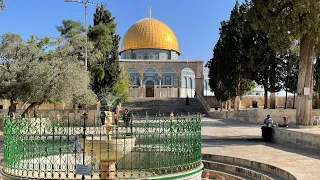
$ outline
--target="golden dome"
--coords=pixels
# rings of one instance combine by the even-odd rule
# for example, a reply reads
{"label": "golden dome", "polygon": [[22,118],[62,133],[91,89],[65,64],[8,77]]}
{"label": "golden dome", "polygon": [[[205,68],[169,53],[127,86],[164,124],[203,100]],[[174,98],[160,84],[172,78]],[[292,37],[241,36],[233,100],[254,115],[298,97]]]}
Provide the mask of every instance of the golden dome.
{"label": "golden dome", "polygon": [[171,50],[175,51],[179,53],[178,46],[178,42],[176,37],[171,29],[167,25],[160,21],[156,19],[152,18],[145,18],[140,20],[129,28],[129,29],[126,33],[123,38],[121,52],[132,49],[160,49]]}

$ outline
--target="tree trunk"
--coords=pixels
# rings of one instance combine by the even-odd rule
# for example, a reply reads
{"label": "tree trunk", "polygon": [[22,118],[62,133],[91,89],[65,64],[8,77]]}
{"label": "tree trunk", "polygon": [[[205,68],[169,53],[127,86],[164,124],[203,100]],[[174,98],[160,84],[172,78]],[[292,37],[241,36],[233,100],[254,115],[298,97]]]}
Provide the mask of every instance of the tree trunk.
{"label": "tree trunk", "polygon": [[226,110],[230,111],[231,109],[231,100],[228,100],[228,109]]}
{"label": "tree trunk", "polygon": [[234,107],[235,105],[234,109],[237,111],[240,110],[241,104],[240,96],[236,96],[235,101]]}
{"label": "tree trunk", "polygon": [[33,109],[38,105],[41,105],[43,103],[41,102],[32,102],[26,109],[22,114],[21,116],[24,118],[26,117],[26,115],[30,114],[30,113],[32,110]]}
{"label": "tree trunk", "polygon": [[266,88],[264,88],[264,109],[267,109],[268,107],[268,92]]}
{"label": "tree trunk", "polygon": [[318,109],[319,103],[319,94],[317,91],[315,94],[315,109]]}
{"label": "tree trunk", "polygon": [[319,106],[319,104],[320,92],[317,92],[317,102],[316,100],[317,104],[317,110]]}
{"label": "tree trunk", "polygon": [[295,102],[296,96],[295,95],[296,93],[294,91],[293,104],[292,110],[293,109],[295,109],[295,104],[296,100]]}
{"label": "tree trunk", "polygon": [[[309,34],[305,34],[301,36],[300,43],[300,55],[299,68],[298,81],[297,92],[296,115],[296,123],[300,125],[311,125],[312,98],[313,90],[313,62],[315,42],[314,41],[314,37]],[[304,92],[304,88],[308,88],[308,92]]]}
{"label": "tree trunk", "polygon": [[220,107],[221,107],[220,111],[224,110],[223,109],[223,101],[220,101]]}
{"label": "tree trunk", "polygon": [[289,97],[287,95],[288,93],[286,89],[285,102],[284,109],[288,108],[287,107],[287,98]]}
{"label": "tree trunk", "polygon": [[270,95],[270,109],[276,109],[276,93],[275,92],[271,92]]}
{"label": "tree trunk", "polygon": [[313,96],[313,101],[314,99],[313,104],[313,109],[318,109],[318,93],[316,92]]}
{"label": "tree trunk", "polygon": [[8,116],[12,117],[10,118],[15,118],[16,108],[16,102],[15,104],[14,99],[11,99],[10,102],[9,111],[8,112]]}

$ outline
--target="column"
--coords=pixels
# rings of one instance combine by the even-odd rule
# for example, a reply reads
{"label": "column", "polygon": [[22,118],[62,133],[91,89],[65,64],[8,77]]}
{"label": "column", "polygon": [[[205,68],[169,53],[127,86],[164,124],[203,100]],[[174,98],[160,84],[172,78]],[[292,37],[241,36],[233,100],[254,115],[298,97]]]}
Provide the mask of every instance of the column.
{"label": "column", "polygon": [[159,76],[158,78],[159,84],[159,97],[161,97],[161,85],[162,77]]}
{"label": "column", "polygon": [[141,76],[139,77],[140,81],[140,97],[143,97],[143,76]]}
{"label": "column", "polygon": [[177,76],[177,83],[178,93],[178,97],[180,97],[180,82],[181,84],[180,80],[180,76]]}

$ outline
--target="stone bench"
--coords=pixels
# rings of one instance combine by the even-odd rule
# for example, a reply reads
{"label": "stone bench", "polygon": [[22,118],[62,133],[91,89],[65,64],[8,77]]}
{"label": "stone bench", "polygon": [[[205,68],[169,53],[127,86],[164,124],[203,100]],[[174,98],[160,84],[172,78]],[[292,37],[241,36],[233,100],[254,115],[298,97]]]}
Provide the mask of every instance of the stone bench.
{"label": "stone bench", "polygon": [[313,151],[320,152],[320,133],[314,133],[310,132],[312,129],[315,132],[318,130],[320,131],[320,128],[301,129],[283,128],[282,128],[277,127],[273,128],[273,142],[281,144],[288,145],[298,146],[299,148],[308,149]]}

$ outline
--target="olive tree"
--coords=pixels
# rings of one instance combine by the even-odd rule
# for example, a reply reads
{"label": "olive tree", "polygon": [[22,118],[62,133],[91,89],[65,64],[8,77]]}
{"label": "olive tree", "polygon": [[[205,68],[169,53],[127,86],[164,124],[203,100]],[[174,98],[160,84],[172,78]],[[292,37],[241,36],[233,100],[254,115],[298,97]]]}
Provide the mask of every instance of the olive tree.
{"label": "olive tree", "polygon": [[72,53],[74,50],[74,46],[68,41],[59,37],[54,43],[45,43],[48,44],[55,44],[48,52],[44,50],[42,40],[36,40],[32,39],[24,42],[19,35],[11,33],[2,35],[0,43],[0,59],[2,63],[0,74],[0,94],[1,98],[9,99],[19,101],[27,102],[30,104],[22,114],[23,117],[30,112],[35,107],[45,102],[53,102],[78,103],[90,105],[96,102],[96,97],[93,92],[89,89],[90,80],[90,76],[84,69],[78,59],[79,58]]}

